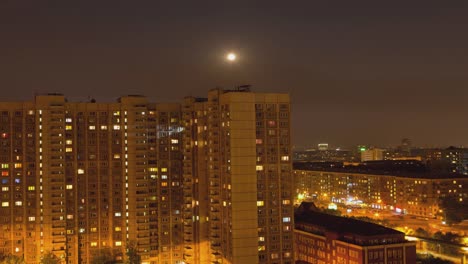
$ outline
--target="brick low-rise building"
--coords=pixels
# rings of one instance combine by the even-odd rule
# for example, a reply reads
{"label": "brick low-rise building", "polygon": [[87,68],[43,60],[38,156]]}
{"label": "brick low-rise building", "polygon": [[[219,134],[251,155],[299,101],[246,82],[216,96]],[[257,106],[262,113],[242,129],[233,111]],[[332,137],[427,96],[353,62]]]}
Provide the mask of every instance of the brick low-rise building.
{"label": "brick low-rise building", "polygon": [[378,264],[382,263],[393,264],[411,264],[416,263],[416,247],[414,242],[406,241],[404,233],[375,224],[344,217],[340,217],[326,214],[316,211],[312,203],[302,203],[295,215],[295,236],[296,250],[295,248],[296,263],[332,264],[371,264],[373,263]]}

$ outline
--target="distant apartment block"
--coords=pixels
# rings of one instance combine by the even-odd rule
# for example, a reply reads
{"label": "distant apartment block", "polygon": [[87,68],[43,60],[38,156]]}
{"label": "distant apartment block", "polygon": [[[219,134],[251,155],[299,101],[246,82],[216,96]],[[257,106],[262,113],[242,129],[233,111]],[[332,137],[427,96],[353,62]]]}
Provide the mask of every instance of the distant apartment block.
{"label": "distant apartment block", "polygon": [[372,148],[374,149],[370,149],[364,150],[361,152],[361,162],[372,161],[379,160],[383,160],[384,158],[382,149]]}
{"label": "distant apartment block", "polygon": [[375,172],[354,172],[352,171],[346,172],[346,169],[335,171],[331,169],[310,170],[306,169],[295,169],[294,174],[297,193],[305,193],[319,201],[328,202],[332,202],[340,204],[351,204],[361,203],[371,208],[382,209],[390,209],[401,213],[425,217],[435,218],[439,212],[441,200],[446,197],[452,197],[459,202],[462,202],[468,198],[468,179],[459,174],[447,175],[443,175],[439,178],[434,178],[438,176],[422,173],[407,173],[406,177],[403,172],[397,176],[381,174]]}

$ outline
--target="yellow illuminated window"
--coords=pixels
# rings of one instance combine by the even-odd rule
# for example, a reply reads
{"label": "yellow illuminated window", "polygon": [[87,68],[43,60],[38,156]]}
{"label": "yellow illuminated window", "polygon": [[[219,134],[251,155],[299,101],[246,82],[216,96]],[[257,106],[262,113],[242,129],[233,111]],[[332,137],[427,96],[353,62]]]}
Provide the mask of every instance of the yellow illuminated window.
{"label": "yellow illuminated window", "polygon": [[1,164],[1,168],[4,169],[8,169],[9,168],[9,164]]}
{"label": "yellow illuminated window", "polygon": [[149,171],[152,172],[157,172],[158,170],[158,168],[149,168]]}
{"label": "yellow illuminated window", "polygon": [[68,190],[73,189],[73,185],[66,185],[66,189],[70,189]]}
{"label": "yellow illuminated window", "polygon": [[20,163],[15,163],[14,167],[17,168],[22,168],[22,164]]}
{"label": "yellow illuminated window", "polygon": [[167,182],[163,182],[162,181],[161,186],[167,186]]}
{"label": "yellow illuminated window", "polygon": [[161,172],[167,172],[167,168],[161,168]]}
{"label": "yellow illuminated window", "polygon": [[257,206],[264,206],[264,201],[257,201]]}
{"label": "yellow illuminated window", "polygon": [[67,130],[72,130],[72,126],[70,125],[66,125],[65,128]]}
{"label": "yellow illuminated window", "polygon": [[101,125],[100,129],[101,127],[101,130],[107,130],[107,126],[105,125]]}
{"label": "yellow illuminated window", "polygon": [[115,116],[120,116],[120,111],[114,111],[113,114]]}
{"label": "yellow illuminated window", "polygon": [[84,169],[78,169],[77,173],[78,171],[78,174],[84,174]]}
{"label": "yellow illuminated window", "polygon": [[91,247],[96,247],[97,246],[97,242],[91,242],[90,246],[91,244]]}
{"label": "yellow illuminated window", "polygon": [[256,168],[257,171],[263,171],[263,166],[261,165],[257,165]]}
{"label": "yellow illuminated window", "polygon": [[68,147],[64,150],[67,152],[72,152],[72,148],[70,147]]}
{"label": "yellow illuminated window", "polygon": [[90,125],[89,128],[89,130],[94,130],[97,128],[93,125]]}
{"label": "yellow illuminated window", "polygon": [[117,226],[113,229],[118,232],[121,231],[121,227]]}
{"label": "yellow illuminated window", "polygon": [[2,207],[9,207],[9,202],[2,202]]}
{"label": "yellow illuminated window", "polygon": [[120,241],[116,241],[115,244],[115,246],[121,246],[122,244],[122,242]]}
{"label": "yellow illuminated window", "polygon": [[120,130],[120,125],[113,125],[113,129],[116,130]]}
{"label": "yellow illuminated window", "polygon": [[30,191],[34,191],[35,190],[35,186],[28,186],[28,190]]}
{"label": "yellow illuminated window", "polygon": [[67,141],[66,139],[66,144],[69,145],[70,145],[72,144],[72,140],[68,139]]}

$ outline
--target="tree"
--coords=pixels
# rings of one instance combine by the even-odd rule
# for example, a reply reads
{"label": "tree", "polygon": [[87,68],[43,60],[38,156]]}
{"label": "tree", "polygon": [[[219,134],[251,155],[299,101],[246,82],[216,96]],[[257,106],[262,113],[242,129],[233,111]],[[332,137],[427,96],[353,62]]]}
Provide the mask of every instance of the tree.
{"label": "tree", "polygon": [[92,258],[91,263],[92,264],[113,264],[117,262],[115,262],[111,252],[110,249],[102,249]]}
{"label": "tree", "polygon": [[60,257],[59,259],[56,255],[49,251],[50,252],[46,252],[41,258],[40,264],[60,264],[61,262]]}
{"label": "tree", "polygon": [[468,199],[465,199],[462,201],[457,200],[457,198],[452,196],[448,196],[448,197],[443,198],[440,203],[440,207],[442,208],[442,212],[438,215],[442,216],[445,222],[450,225],[456,223],[458,223],[466,219],[468,219],[468,210],[465,209],[468,208]]}
{"label": "tree", "polygon": [[23,258],[13,255],[7,255],[9,256],[4,256],[0,257],[0,264],[25,264],[25,262]]}
{"label": "tree", "polygon": [[127,259],[126,264],[140,264],[141,260],[141,258],[138,254],[137,246],[136,243],[131,241],[127,244],[126,251]]}
{"label": "tree", "polygon": [[429,232],[424,229],[420,227],[416,229],[414,234],[419,237],[424,237],[429,238],[430,236]]}

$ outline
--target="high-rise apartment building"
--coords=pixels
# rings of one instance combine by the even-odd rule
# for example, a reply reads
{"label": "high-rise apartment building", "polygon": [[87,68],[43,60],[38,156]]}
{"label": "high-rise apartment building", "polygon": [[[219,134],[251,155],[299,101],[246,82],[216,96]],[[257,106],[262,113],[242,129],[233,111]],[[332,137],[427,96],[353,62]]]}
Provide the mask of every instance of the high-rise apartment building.
{"label": "high-rise apartment building", "polygon": [[289,97],[283,94],[263,94],[253,93],[246,90],[231,90],[227,91],[216,89],[210,91],[207,99],[186,98],[183,107],[185,127],[184,156],[184,178],[186,183],[184,192],[186,204],[184,208],[186,241],[190,241],[190,246],[186,246],[186,254],[188,263],[231,263],[293,263],[292,236],[293,225],[291,152],[290,145],[290,120]]}
{"label": "high-rise apartment building", "polygon": [[37,96],[33,102],[10,102],[0,104],[0,163],[1,167],[0,254],[12,254],[24,257],[27,263],[39,263],[41,255],[50,251],[67,263],[92,263],[96,257],[109,256],[118,261],[126,259],[128,248],[134,248],[144,263],[293,263],[293,215],[292,198],[293,192],[290,141],[289,96],[282,94],[268,94],[254,93],[246,89],[228,90],[215,89],[209,92],[208,98],[187,98],[180,104],[158,104],[149,102],[142,96],[123,96],[115,103],[69,102],[60,94]]}

